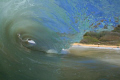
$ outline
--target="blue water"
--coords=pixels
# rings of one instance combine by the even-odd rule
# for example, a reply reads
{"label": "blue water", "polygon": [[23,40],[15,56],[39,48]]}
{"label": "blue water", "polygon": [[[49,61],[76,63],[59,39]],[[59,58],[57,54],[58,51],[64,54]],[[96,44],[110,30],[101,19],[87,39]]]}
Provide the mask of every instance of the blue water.
{"label": "blue water", "polygon": [[[66,54],[61,54],[61,50],[64,49],[69,48],[71,43],[78,42],[80,41],[85,33],[89,31],[93,31],[97,32],[102,31],[108,31],[113,30],[119,23],[120,25],[120,8],[119,6],[120,0],[66,0],[0,0],[0,76],[1,80],[55,80],[59,80],[73,79],[71,80],[80,79],[85,80],[84,78],[87,73],[83,71],[79,73],[81,69],[86,66],[85,70],[89,69],[94,71],[94,69],[93,68],[97,66],[95,62],[96,62],[96,58],[95,61],[90,58],[85,58],[82,63],[81,57],[79,58],[76,56],[70,56],[70,58],[66,58]],[[37,44],[33,46],[29,46],[29,43],[26,43],[22,42],[18,36],[18,34],[22,35],[20,36],[22,40],[31,39]],[[119,77],[117,73],[119,71],[115,72],[117,78],[112,78],[117,80]],[[76,65],[79,64],[75,62],[79,62],[84,66],[80,68],[81,65]],[[101,80],[107,79],[103,77],[97,78]],[[54,53],[56,54],[54,55],[48,54],[47,52]],[[98,64],[99,66],[102,62],[98,60]],[[90,64],[94,64],[94,66],[90,65],[91,66],[87,66]],[[101,73],[96,76],[100,75],[105,76]],[[109,65],[105,65],[105,67],[109,67]],[[72,78],[68,76],[72,76],[76,75]],[[92,79],[91,77],[91,80],[96,80],[98,79]],[[106,74],[109,72],[110,71],[106,71]],[[63,67],[62,64],[66,64]],[[75,74],[69,73],[71,72],[75,73]],[[76,69],[75,68],[74,70],[75,66],[77,66]],[[63,62],[67,60],[67,62]],[[86,80],[88,80],[89,76]],[[62,58],[65,57],[65,59]],[[86,64],[88,65],[83,65]],[[114,74],[114,69],[113,72]]]}

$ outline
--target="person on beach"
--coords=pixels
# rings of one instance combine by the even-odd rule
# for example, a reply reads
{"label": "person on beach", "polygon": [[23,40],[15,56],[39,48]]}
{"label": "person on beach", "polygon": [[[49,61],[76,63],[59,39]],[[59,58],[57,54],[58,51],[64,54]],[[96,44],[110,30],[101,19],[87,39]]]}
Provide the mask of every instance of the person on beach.
{"label": "person on beach", "polygon": [[98,43],[98,48],[100,44],[101,43]]}

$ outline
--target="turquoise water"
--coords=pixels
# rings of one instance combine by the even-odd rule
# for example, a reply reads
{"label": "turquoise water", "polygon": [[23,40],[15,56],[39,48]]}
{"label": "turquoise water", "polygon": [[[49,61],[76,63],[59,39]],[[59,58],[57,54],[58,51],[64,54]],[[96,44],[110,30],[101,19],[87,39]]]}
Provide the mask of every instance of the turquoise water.
{"label": "turquoise water", "polygon": [[[119,18],[120,20],[120,8],[119,6],[120,0],[93,0],[37,0],[0,0],[0,79],[3,80],[64,80],[68,79],[73,80],[111,80],[115,79],[115,80],[119,79],[119,63],[115,63],[119,60],[119,53],[115,51],[110,52],[105,50],[98,50],[99,52],[93,50],[93,49],[88,50],[83,48],[82,52],[78,50],[74,50],[69,54],[62,54],[60,50],[69,48],[71,43],[78,42],[81,40],[84,34],[89,31],[93,31],[97,32],[102,31],[109,31],[114,29],[120,23]],[[37,44],[33,46],[29,46],[29,43],[21,42],[27,39],[31,39]],[[106,57],[110,57],[110,59],[103,59]],[[21,34],[20,39],[18,34]],[[53,52],[55,54],[49,54]],[[100,55],[103,58],[99,58]]]}

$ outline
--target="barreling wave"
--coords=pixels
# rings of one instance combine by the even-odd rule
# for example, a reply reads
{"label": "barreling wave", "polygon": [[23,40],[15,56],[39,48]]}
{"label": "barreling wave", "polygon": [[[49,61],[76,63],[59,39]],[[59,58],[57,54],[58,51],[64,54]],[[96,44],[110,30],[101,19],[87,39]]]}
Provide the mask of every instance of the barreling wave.
{"label": "barreling wave", "polygon": [[[85,33],[89,31],[97,31],[95,32],[106,30],[111,30],[119,24],[120,24],[120,8],[119,6],[120,0],[0,0],[0,79],[3,80],[57,80],[66,79],[66,75],[63,74],[65,70],[65,74],[70,72],[69,70],[73,69],[73,73],[77,71],[79,66],[79,65],[72,66],[72,65],[76,64],[77,59],[75,58],[69,59],[72,57],[68,57],[65,59],[61,58],[61,55],[56,56],[56,54],[45,54],[43,54],[47,52],[50,53],[57,53],[58,51],[59,55],[62,49],[62,53],[66,53],[69,51],[65,48],[68,48],[71,43],[78,42],[80,41]],[[23,42],[23,41],[27,39],[32,39],[36,44],[32,46]],[[76,72],[75,75],[74,74],[70,74],[70,75],[76,76]],[[80,61],[84,59],[82,58],[81,60],[79,56]],[[69,63],[71,62],[75,64]],[[50,56],[53,55],[52,57]]]}
{"label": "barreling wave", "polygon": [[119,4],[118,4],[120,1],[113,1],[113,3],[110,3],[110,0],[106,0],[103,2],[99,0],[96,2],[93,0],[88,1],[86,0],[81,1],[77,0],[66,0],[64,1],[58,0],[12,0],[4,0],[0,1],[1,8],[0,9],[0,44],[1,50],[5,53],[27,51],[26,47],[27,45],[22,43],[19,39],[17,34],[20,34],[22,39],[26,39],[29,38],[35,41],[36,45],[29,49],[34,51],[46,51],[51,49],[55,50],[59,52],[62,48],[66,48],[71,44],[69,43],[77,42],[81,39],[85,32],[90,31],[94,31],[111,30],[117,25],[119,24],[119,20],[120,8],[118,8]]}

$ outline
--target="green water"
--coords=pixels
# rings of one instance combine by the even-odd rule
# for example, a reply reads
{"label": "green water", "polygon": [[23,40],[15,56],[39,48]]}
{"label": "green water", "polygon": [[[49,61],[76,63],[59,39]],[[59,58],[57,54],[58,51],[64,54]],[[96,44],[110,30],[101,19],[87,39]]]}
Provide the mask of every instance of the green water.
{"label": "green water", "polygon": [[[120,0],[63,0],[0,0],[0,80],[119,80],[120,71],[119,66],[120,68],[119,60],[120,56],[119,55],[120,51],[118,50],[92,49],[80,48],[74,48],[70,49],[71,54],[62,54],[60,53],[63,48],[69,48],[71,43],[78,42],[83,38],[83,36],[86,32],[93,31],[97,32],[102,31],[108,31],[113,30],[116,26],[120,24],[120,8],[119,6]],[[21,42],[27,39],[31,39],[37,44],[33,46]],[[59,54],[52,54],[46,53],[50,50],[54,50],[53,51]],[[20,38],[19,39],[18,34],[21,34]]]}
{"label": "green water", "polygon": [[54,54],[44,54],[37,52],[34,54],[31,53],[23,55],[21,53],[21,56],[14,55],[14,57],[10,58],[9,59],[10,55],[6,56],[8,55],[3,54],[4,57],[0,57],[0,80],[119,80],[120,78],[120,56],[120,51],[118,50],[114,50],[96,49],[87,49],[81,48],[77,47],[79,48],[70,48],[70,54],[60,54],[62,55]]}

